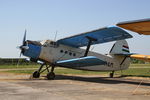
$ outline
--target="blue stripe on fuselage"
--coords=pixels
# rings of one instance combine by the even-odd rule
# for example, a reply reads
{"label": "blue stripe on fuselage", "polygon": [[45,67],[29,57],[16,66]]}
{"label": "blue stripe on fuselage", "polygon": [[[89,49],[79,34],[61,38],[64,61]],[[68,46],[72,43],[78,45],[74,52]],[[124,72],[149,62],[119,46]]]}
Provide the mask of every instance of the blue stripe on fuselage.
{"label": "blue stripe on fuselage", "polygon": [[34,44],[30,44],[28,45],[29,49],[25,50],[26,51],[22,54],[28,57],[35,58],[33,59],[38,59],[41,51],[41,46],[33,45]]}

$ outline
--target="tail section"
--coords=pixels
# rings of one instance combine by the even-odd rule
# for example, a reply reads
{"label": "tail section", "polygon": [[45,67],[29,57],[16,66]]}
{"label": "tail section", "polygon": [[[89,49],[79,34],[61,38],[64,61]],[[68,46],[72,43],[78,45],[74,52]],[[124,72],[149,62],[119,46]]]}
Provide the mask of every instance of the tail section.
{"label": "tail section", "polygon": [[120,40],[116,42],[113,46],[110,51],[110,56],[111,54],[114,60],[114,62],[118,63],[117,64],[116,66],[118,67],[118,70],[123,70],[128,68],[130,64],[130,58],[129,57],[130,53],[128,44],[126,40]]}
{"label": "tail section", "polygon": [[110,54],[129,54],[130,53],[128,44],[126,40],[120,40],[116,42],[113,46],[110,51]]}

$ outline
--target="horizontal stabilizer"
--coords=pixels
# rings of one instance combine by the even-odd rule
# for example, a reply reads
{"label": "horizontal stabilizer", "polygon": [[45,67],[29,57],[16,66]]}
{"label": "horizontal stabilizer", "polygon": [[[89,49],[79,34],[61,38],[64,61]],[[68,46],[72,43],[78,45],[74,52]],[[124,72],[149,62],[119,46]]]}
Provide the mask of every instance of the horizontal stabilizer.
{"label": "horizontal stabilizer", "polygon": [[89,66],[102,65],[106,64],[106,62],[94,56],[86,56],[88,57],[84,57],[72,59],[59,61],[56,62],[56,65],[64,67],[72,68],[72,67],[76,68],[74,67],[84,67]]}
{"label": "horizontal stabilizer", "polygon": [[126,56],[129,57],[132,55],[137,54],[135,53],[121,53],[119,54],[120,53],[114,55]]}

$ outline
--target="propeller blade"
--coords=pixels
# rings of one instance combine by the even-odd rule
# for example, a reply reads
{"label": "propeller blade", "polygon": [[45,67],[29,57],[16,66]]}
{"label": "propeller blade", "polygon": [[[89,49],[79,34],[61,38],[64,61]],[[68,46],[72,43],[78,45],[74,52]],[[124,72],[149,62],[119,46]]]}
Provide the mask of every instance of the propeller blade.
{"label": "propeller blade", "polygon": [[22,53],[21,51],[19,57],[19,58],[17,62],[17,68],[19,66],[20,60]]}
{"label": "propeller blade", "polygon": [[[26,32],[27,32],[25,28],[24,37],[23,38],[22,45],[21,46],[17,46],[17,48],[21,50],[19,58],[20,57],[21,59],[21,55],[25,52],[25,50],[29,49],[28,42],[26,40]],[[19,63],[19,59],[18,62],[17,67]]]}
{"label": "propeller blade", "polygon": [[25,31],[23,39],[23,44],[22,42],[23,46],[25,45],[26,37],[26,28]]}
{"label": "propeller blade", "polygon": [[19,58],[21,58],[22,53],[20,52]]}

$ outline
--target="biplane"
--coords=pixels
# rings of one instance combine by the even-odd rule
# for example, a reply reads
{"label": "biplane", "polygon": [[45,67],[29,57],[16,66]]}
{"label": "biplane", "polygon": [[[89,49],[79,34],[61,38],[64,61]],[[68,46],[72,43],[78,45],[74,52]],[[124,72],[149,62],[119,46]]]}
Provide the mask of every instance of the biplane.
{"label": "biplane", "polygon": [[[127,31],[121,28],[129,29],[138,33],[142,34],[142,33],[146,34],[150,34],[149,33],[147,29],[149,29],[149,26],[144,27],[146,26],[144,25],[150,25],[150,24],[144,21],[143,21],[145,24],[136,22],[136,24],[126,23],[128,22],[122,23],[118,23],[117,26],[114,26],[102,28],[79,34],[63,38],[56,41],[49,40],[37,41],[30,40],[26,40],[26,31],[25,31],[22,44],[22,45],[18,47],[21,49],[21,54],[30,58],[30,61],[37,62],[39,61],[42,62],[41,66],[32,74],[33,78],[39,78],[41,73],[45,71],[47,71],[47,76],[46,74],[47,79],[53,79],[56,77],[55,76],[54,70],[56,66],[68,68],[81,70],[98,71],[109,71],[110,73],[110,77],[113,77],[115,71],[122,70],[124,70],[128,68],[130,64],[130,57],[135,55],[131,53],[130,52],[129,47],[127,41],[124,39],[132,38],[132,34],[131,36]],[[107,55],[102,54],[91,51],[90,50],[91,45],[99,44],[103,43],[112,42],[112,41],[116,41]],[[136,28],[141,26],[139,26],[140,24],[143,28]],[[85,47],[86,49],[81,48],[81,47]]]}

